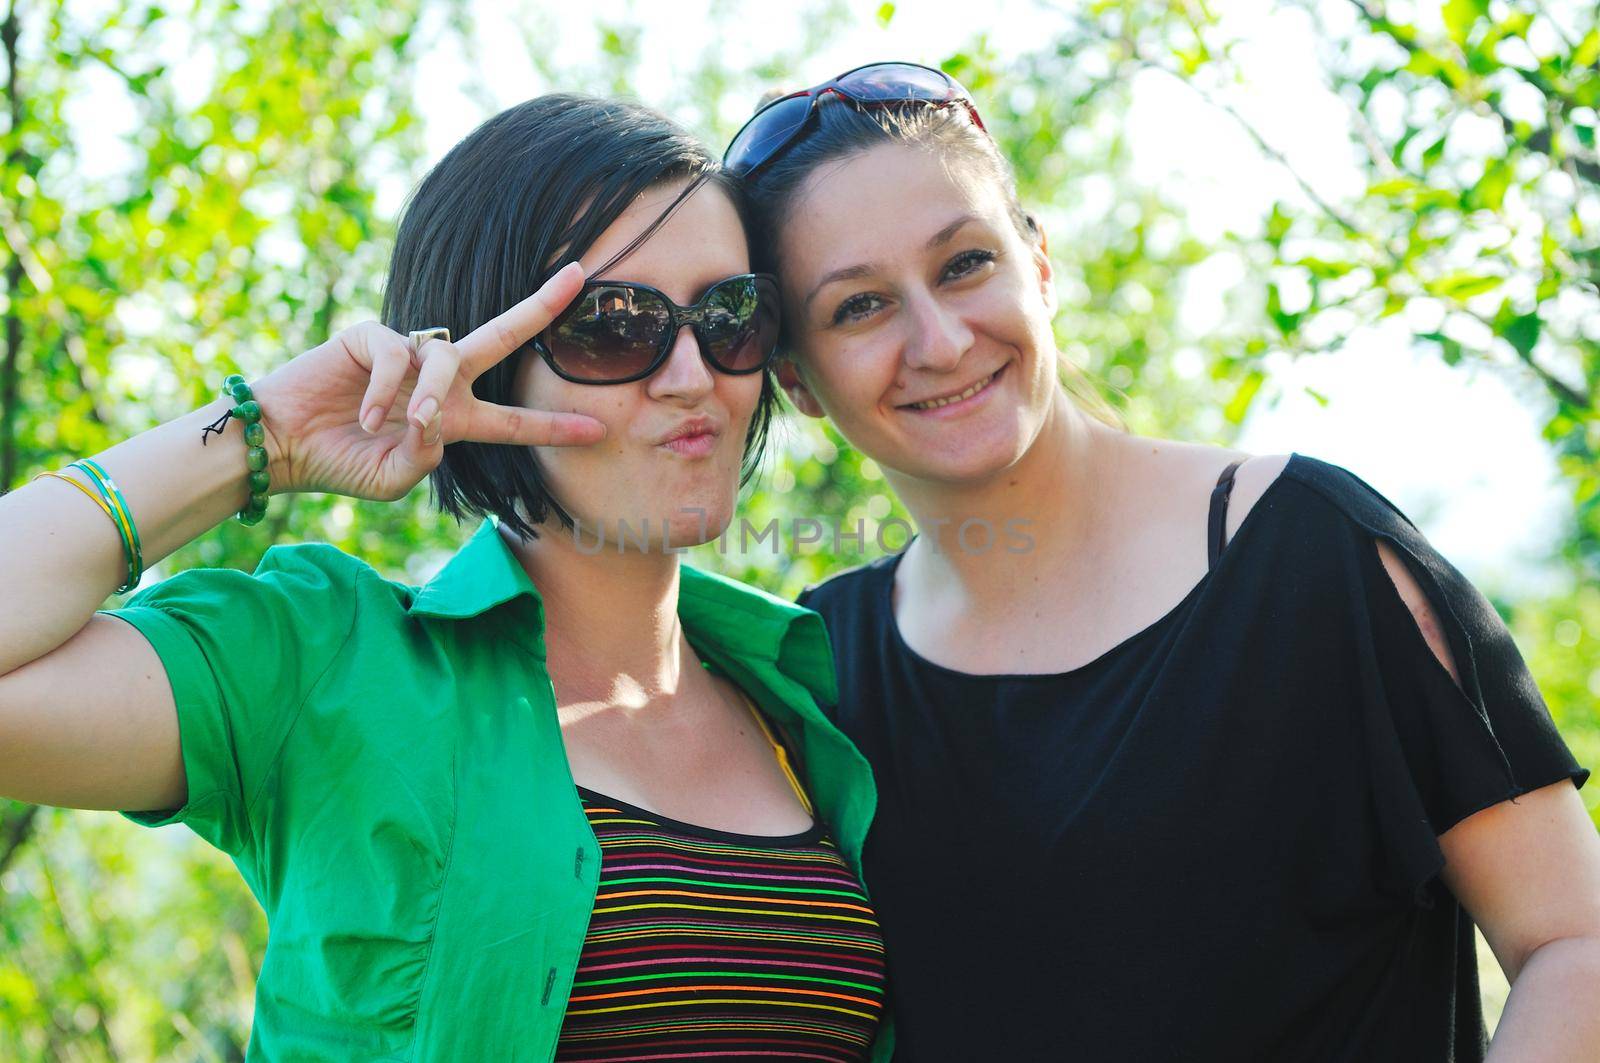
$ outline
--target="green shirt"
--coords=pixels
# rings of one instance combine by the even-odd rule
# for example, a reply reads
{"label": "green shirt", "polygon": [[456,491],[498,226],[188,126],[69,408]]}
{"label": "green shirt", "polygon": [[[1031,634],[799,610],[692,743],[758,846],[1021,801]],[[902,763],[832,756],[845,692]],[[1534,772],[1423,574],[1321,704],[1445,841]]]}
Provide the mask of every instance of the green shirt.
{"label": "green shirt", "polygon": [[[540,595],[490,518],[420,590],[390,581],[328,543],[271,547],[253,575],[229,569],[189,569],[138,593],[112,614],[135,626],[157,650],[173,687],[188,787],[186,804],[175,811],[127,813],[146,826],[180,822],[231,857],[268,916],[269,940],[258,982],[249,1060],[549,1060],[553,1055],[597,887],[600,854],[569,773],[546,663]],[[877,797],[867,761],[816,706],[837,699],[830,647],[817,614],[742,584],[683,566],[678,612],[686,636],[700,657],[729,675],[794,739],[813,802],[855,873]],[[872,1057],[887,1060],[892,1036],[885,1022]]]}

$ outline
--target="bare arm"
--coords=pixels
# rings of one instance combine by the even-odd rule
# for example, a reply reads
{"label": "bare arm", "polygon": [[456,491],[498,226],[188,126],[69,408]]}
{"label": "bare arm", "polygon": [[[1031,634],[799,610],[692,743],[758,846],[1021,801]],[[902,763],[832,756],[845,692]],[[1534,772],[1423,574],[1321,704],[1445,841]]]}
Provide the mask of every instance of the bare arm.
{"label": "bare arm", "polygon": [[[1510,982],[1511,991],[1488,1058],[1492,1060],[1550,1061],[1600,1058],[1600,1012],[1593,1004],[1600,996],[1600,840],[1573,785],[1564,780],[1468,816],[1439,838],[1445,858],[1444,882],[1478,924]],[[1459,683],[1459,674],[1433,607],[1403,561],[1387,543],[1379,543],[1379,556],[1434,654]]]}
{"label": "bare arm", "polygon": [[1489,1061],[1559,1061],[1600,1058],[1600,872],[1600,841],[1574,786],[1564,780],[1485,810],[1456,825],[1440,839],[1446,857],[1445,882],[1481,927],[1512,987],[1488,1057]]}
{"label": "bare arm", "polygon": [[[115,526],[80,492],[58,480],[44,477],[0,497],[0,581],[10,605],[0,612],[0,793],[28,801],[84,807],[163,808],[182,804],[184,784],[172,696],[162,664],[147,640],[127,623],[93,614],[127,577],[124,549]],[[201,445],[202,429],[233,404],[223,399],[117,445],[95,457],[122,492],[139,530],[145,564],[153,564],[235,513],[248,500],[246,450],[236,425]],[[274,486],[286,482],[279,449],[268,433],[269,470]]]}
{"label": "bare arm", "polygon": [[[115,526],[79,490],[47,477],[28,484],[0,498],[0,582],[13,606],[0,611],[0,676],[41,657],[74,635],[127,576],[123,547]],[[152,565],[238,511],[248,498],[246,448],[231,420],[224,435],[201,445],[202,429],[233,405],[230,400],[223,399],[116,445],[95,457],[121,490],[138,527],[146,565]],[[274,495],[285,478],[276,442],[269,432],[267,442]]]}
{"label": "bare arm", "polygon": [[[132,625],[94,613],[127,576],[123,548],[115,526],[79,490],[47,477],[0,497],[0,763],[0,796],[70,807],[142,810],[182,806],[186,788],[172,688],[157,652]],[[581,285],[581,271],[569,268],[522,302],[454,344],[436,339],[414,353],[403,337],[375,323],[353,326],[252,385],[263,411],[272,495],[308,489],[384,501],[402,497],[440,462],[445,443],[462,439],[520,445],[580,445],[600,439],[604,426],[584,416],[498,406],[473,397],[472,380],[541,330]],[[234,422],[202,446],[202,429],[233,404],[222,399],[112,447],[96,457],[124,496],[138,529],[147,566],[156,562],[236,513],[247,501],[246,447]],[[384,416],[374,432],[361,428],[360,414],[375,408]],[[430,397],[440,412],[424,425],[419,408]]]}

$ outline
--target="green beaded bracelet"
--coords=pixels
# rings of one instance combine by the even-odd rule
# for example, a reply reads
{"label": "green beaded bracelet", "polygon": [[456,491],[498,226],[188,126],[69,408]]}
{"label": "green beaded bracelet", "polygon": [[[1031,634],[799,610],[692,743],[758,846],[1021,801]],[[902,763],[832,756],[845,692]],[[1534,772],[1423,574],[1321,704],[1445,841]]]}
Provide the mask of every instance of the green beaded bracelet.
{"label": "green beaded bracelet", "polygon": [[247,446],[246,460],[249,471],[249,496],[247,504],[237,514],[237,519],[248,526],[258,524],[265,516],[270,485],[264,428],[260,423],[262,410],[244,376],[233,374],[224,379],[221,391],[236,403],[216,424],[223,425],[229,416],[239,419],[243,424],[244,439]]}

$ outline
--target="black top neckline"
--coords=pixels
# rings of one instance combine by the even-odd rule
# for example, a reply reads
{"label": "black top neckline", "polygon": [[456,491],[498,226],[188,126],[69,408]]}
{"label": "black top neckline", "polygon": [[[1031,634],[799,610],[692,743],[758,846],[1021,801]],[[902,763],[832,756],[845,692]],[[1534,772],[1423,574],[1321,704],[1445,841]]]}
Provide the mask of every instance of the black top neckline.
{"label": "black top neckline", "polygon": [[592,802],[614,805],[622,811],[669,830],[707,840],[730,843],[752,848],[786,849],[816,844],[824,838],[827,830],[819,818],[813,817],[813,823],[806,831],[787,835],[756,835],[733,832],[673,819],[652,810],[623,801],[575,783],[579,796]]}
{"label": "black top neckline", "polygon": [[887,618],[888,635],[893,646],[916,666],[958,680],[1020,682],[1050,682],[1090,673],[1165,628],[1189,608],[1211,584],[1219,571],[1237,551],[1234,547],[1257,522],[1256,517],[1265,509],[1262,505],[1289,476],[1290,470],[1304,459],[1298,452],[1292,452],[1276,478],[1266,488],[1246,516],[1234,535],[1222,548],[1219,559],[1185,594],[1179,601],[1146,626],[1136,631],[1095,657],[1073,668],[1062,671],[1030,673],[973,673],[951,668],[931,660],[916,651],[903,638],[894,609],[893,596],[895,573],[906,550],[896,553],[884,567],[880,589]]}

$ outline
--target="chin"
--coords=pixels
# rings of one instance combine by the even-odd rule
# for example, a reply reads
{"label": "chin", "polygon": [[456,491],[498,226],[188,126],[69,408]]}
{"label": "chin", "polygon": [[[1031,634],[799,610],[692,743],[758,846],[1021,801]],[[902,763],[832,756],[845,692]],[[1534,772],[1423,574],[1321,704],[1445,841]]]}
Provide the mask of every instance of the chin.
{"label": "chin", "polygon": [[954,485],[977,484],[1003,473],[1023,457],[1030,441],[1021,424],[989,425],[989,431],[959,433],[953,432],[943,440],[929,440],[925,446],[901,446],[900,462],[879,458],[880,462],[916,479]]}
{"label": "chin", "polygon": [[715,541],[726,529],[733,519],[733,497],[719,499],[703,499],[682,498],[663,507],[668,542],[675,548],[687,548]]}
{"label": "chin", "polygon": [[919,468],[911,471],[911,475],[921,479],[954,485],[979,485],[1004,473],[1020,459],[1022,452],[1020,448],[1006,448],[1002,450],[975,451],[949,456],[947,460],[931,460],[925,456],[919,462]]}

